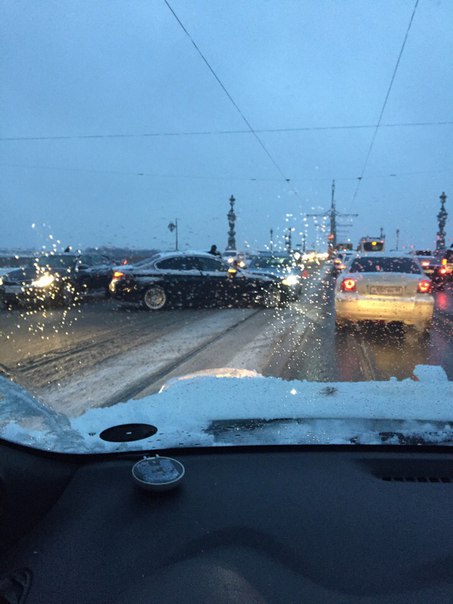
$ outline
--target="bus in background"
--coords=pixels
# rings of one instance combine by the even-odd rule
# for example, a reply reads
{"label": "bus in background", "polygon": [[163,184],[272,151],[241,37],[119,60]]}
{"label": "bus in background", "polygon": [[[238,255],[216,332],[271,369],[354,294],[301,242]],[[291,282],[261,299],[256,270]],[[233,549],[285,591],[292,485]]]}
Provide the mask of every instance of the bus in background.
{"label": "bus in background", "polygon": [[380,237],[379,238],[367,237],[362,237],[359,242],[358,246],[357,251],[364,253],[375,252],[383,252],[384,250],[385,239]]}

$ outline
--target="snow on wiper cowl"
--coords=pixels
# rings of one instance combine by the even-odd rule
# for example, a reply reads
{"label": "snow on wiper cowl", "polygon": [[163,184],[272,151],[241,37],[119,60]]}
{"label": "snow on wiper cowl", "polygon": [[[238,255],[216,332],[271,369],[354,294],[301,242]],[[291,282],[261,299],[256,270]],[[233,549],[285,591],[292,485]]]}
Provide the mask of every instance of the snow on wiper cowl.
{"label": "snow on wiper cowl", "polygon": [[[414,372],[416,378],[399,381],[395,379],[385,382],[346,382],[326,383],[284,380],[277,378],[264,378],[254,373],[222,368],[195,375],[178,378],[157,394],[103,408],[91,408],[78,417],[67,417],[53,411],[16,384],[0,376],[0,437],[13,442],[50,451],[70,453],[100,453],[122,451],[156,450],[179,447],[306,444],[318,445],[347,444],[431,444],[453,444],[453,382],[448,381],[440,367],[418,367]],[[100,436],[106,431],[115,434],[114,426],[131,424],[142,427],[144,437],[131,441],[106,441]],[[151,426],[150,431],[142,426]]]}

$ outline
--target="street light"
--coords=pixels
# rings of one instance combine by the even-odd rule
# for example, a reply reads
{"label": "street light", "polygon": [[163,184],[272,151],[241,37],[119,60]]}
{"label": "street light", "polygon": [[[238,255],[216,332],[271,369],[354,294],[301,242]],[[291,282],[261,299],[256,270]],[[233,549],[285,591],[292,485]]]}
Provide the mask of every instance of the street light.
{"label": "street light", "polygon": [[171,222],[168,224],[168,228],[170,231],[171,232],[175,231],[175,250],[178,251],[178,220],[179,219],[175,218],[175,223]]}
{"label": "street light", "polygon": [[296,231],[295,230],[295,227],[288,227],[287,235],[286,240],[286,247],[289,254],[292,250],[292,232]]}

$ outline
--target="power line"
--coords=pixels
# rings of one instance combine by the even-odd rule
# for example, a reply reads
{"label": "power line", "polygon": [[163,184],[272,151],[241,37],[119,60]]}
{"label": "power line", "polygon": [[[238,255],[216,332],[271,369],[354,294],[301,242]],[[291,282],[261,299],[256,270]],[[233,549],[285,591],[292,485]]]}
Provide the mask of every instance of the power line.
{"label": "power line", "polygon": [[371,153],[373,148],[384,112],[393,86],[401,59],[403,54],[408,37],[415,15],[418,6],[419,0],[415,0],[414,6],[400,51],[395,65],[388,89],[382,106],[378,121],[371,140],[363,167],[356,186],[352,201],[353,203],[356,199],[362,180],[366,170]]}
{"label": "power line", "polygon": [[[240,176],[230,175],[226,176],[214,175],[207,175],[168,173],[155,173],[142,170],[138,168],[134,170],[118,170],[87,167],[74,167],[64,166],[0,163],[0,168],[7,168],[25,170],[54,171],[65,172],[79,172],[136,177],[147,177],[165,179],[227,181],[262,182],[281,182],[281,178],[273,177],[249,176]],[[372,174],[367,176],[367,180],[374,179],[382,179],[411,177],[419,175],[436,176],[447,173],[451,173],[451,170],[446,169],[444,170],[423,170],[382,174]],[[313,177],[304,175],[296,176],[297,180],[303,182],[331,182],[331,176],[319,176]],[[335,180],[344,182],[353,181],[357,181],[355,176],[337,176]]]}
{"label": "power line", "polygon": [[[214,136],[251,134],[250,129],[244,130],[239,129],[235,130],[214,130],[192,131],[175,131],[171,132],[165,131],[158,132],[128,133],[89,134],[73,135],[55,135],[33,136],[20,136],[0,137],[0,142],[43,141],[106,139],[126,139],[137,138],[172,137]],[[378,127],[376,124],[358,124],[356,125],[337,125],[315,126],[307,126],[280,128],[267,128],[255,129],[253,133],[290,133],[320,131],[338,131],[347,130],[374,129]],[[399,122],[379,125],[379,129],[388,128],[421,127],[428,127],[449,126],[453,125],[453,121],[444,121],[412,122]]]}
{"label": "power line", "polygon": [[285,174],[271,154],[240,108],[223,83],[200,49],[195,41],[169,3],[168,0],[163,0],[175,18],[178,23],[189,39],[199,55],[228,98],[239,114],[251,133],[255,138],[270,160],[282,177],[287,183],[290,180]]}

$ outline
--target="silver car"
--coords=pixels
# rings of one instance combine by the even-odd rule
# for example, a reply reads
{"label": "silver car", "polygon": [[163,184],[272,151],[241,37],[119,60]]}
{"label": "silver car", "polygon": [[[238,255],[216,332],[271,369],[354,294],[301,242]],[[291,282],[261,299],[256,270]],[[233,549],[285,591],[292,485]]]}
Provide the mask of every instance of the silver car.
{"label": "silver car", "polygon": [[351,261],[344,272],[337,278],[335,292],[335,321],[338,328],[344,327],[350,322],[355,323],[359,321],[399,322],[413,327],[422,334],[430,330],[434,307],[434,299],[431,293],[431,282],[424,273],[419,263],[414,257],[388,253],[374,253],[372,254],[359,254]]}

